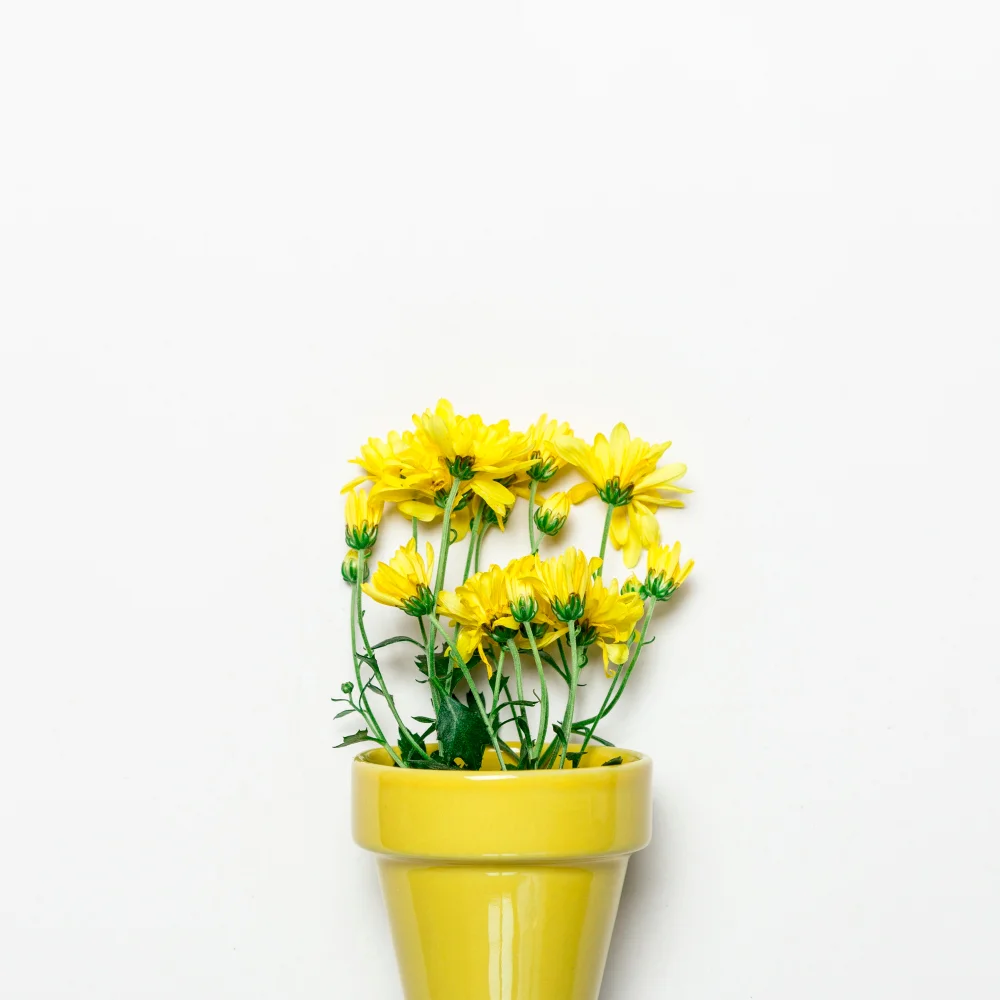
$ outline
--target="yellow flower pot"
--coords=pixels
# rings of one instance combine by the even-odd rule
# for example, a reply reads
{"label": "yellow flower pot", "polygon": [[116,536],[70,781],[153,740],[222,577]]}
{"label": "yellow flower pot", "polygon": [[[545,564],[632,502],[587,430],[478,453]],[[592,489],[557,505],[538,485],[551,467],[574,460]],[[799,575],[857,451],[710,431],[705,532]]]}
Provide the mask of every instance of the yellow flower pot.
{"label": "yellow flower pot", "polygon": [[[577,769],[500,773],[494,754],[484,759],[482,772],[395,769],[384,749],[360,754],[353,762],[353,827],[355,842],[376,855],[396,948],[406,1000],[597,1000],[629,855],[647,845],[651,832],[651,759],[630,750],[591,748]],[[624,759],[620,766],[601,766],[618,755]]]}

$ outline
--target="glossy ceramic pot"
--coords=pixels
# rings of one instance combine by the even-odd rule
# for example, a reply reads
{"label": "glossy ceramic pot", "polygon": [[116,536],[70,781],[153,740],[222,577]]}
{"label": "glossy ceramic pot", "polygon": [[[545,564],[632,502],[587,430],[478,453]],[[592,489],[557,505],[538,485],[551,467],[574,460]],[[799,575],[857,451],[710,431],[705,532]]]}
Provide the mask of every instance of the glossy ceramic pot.
{"label": "glossy ceramic pot", "polygon": [[[361,755],[353,761],[353,827],[356,843],[378,855],[379,872],[394,939],[406,1000],[597,1000],[629,856],[650,842],[652,760],[640,754],[615,748],[592,748],[577,769],[528,772],[500,772],[495,756],[485,758],[482,772],[395,769],[381,748]],[[621,756],[623,764],[603,767],[605,761]]]}

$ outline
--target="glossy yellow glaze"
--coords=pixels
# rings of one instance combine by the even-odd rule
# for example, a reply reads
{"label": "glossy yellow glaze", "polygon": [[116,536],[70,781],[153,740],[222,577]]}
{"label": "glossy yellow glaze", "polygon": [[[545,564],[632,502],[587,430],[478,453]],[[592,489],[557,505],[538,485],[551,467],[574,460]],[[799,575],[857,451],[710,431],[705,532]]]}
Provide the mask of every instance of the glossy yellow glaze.
{"label": "glossy yellow glaze", "polygon": [[[577,770],[500,773],[494,756],[481,772],[436,772],[393,768],[381,749],[358,756],[353,763],[354,837],[361,846],[378,854],[379,869],[407,1000],[597,1000],[629,854],[647,845],[651,830],[651,760],[631,751],[594,747]],[[624,757],[621,766],[600,766],[615,755]]]}

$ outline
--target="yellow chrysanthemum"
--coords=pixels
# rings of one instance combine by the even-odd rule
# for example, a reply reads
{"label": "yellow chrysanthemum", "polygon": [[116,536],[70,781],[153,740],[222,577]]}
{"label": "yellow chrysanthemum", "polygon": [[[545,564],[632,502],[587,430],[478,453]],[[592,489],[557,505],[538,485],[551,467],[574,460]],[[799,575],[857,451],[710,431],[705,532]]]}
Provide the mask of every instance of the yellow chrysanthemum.
{"label": "yellow chrysanthemum", "polygon": [[593,585],[593,577],[602,564],[598,557],[588,559],[580,549],[570,548],[561,554],[539,562],[539,575],[542,581],[544,594],[550,603],[556,618],[564,622],[577,620],[583,613],[589,588]]}
{"label": "yellow chrysanthemum", "polygon": [[453,591],[444,591],[438,597],[438,613],[448,616],[454,624],[460,627],[457,643],[458,654],[467,662],[475,650],[487,667],[488,674],[492,676],[492,665],[487,649],[492,643],[503,645],[518,632],[519,625],[511,613],[506,573],[499,566],[493,565],[489,569],[474,575]]}
{"label": "yellow chrysanthemum", "polygon": [[399,548],[388,564],[380,562],[370,581],[363,584],[364,592],[379,603],[400,608],[410,615],[419,616],[431,613],[434,608],[432,573],[434,562],[434,553],[430,544],[426,544],[426,554],[422,557],[417,551],[417,542],[411,538],[406,545]]}
{"label": "yellow chrysanthemum", "polygon": [[345,519],[346,525],[345,536],[348,547],[356,550],[369,549],[375,544],[384,504],[379,500],[374,498],[367,490],[355,489],[347,495],[345,506]]}
{"label": "yellow chrysanthemum", "polygon": [[644,587],[647,595],[662,601],[668,600],[674,592],[686,579],[694,565],[694,560],[689,560],[682,567],[680,561],[681,546],[679,542],[669,546],[654,545],[650,548],[647,558],[647,575]]}
{"label": "yellow chrysanthemum", "polygon": [[607,584],[600,578],[596,578],[588,590],[583,614],[579,623],[579,635],[578,644],[583,647],[596,643],[601,649],[605,673],[610,677],[609,660],[619,666],[627,660],[629,652],[628,641],[643,613],[643,601],[636,592],[619,592],[616,579]]}
{"label": "yellow chrysanthemum", "polygon": [[624,582],[621,586],[622,593],[637,593],[641,594],[643,584],[636,574],[632,573]]}
{"label": "yellow chrysanthemum", "polygon": [[568,494],[574,504],[596,495],[614,508],[609,534],[615,547],[622,550],[626,567],[636,566],[643,548],[659,543],[659,526],[652,512],[659,506],[682,507],[684,502],[676,498],[664,496],[664,492],[687,493],[692,491],[674,484],[686,473],[686,466],[678,462],[657,468],[657,463],[671,443],[651,444],[639,438],[632,439],[624,424],[620,423],[613,429],[610,440],[600,433],[591,446],[575,437],[562,437],[556,440],[556,448],[565,460],[579,470],[588,481],[572,488]]}
{"label": "yellow chrysanthemum", "polygon": [[571,502],[567,492],[557,492],[548,497],[535,509],[534,518],[535,525],[545,534],[551,536],[556,536],[565,524],[570,510]]}
{"label": "yellow chrysanthemum", "polygon": [[532,461],[532,465],[527,468],[526,473],[527,477],[541,483],[548,482],[566,463],[555,447],[556,439],[563,437],[572,437],[573,431],[568,423],[549,420],[547,414],[542,414],[536,422],[529,427],[525,435],[525,447],[527,455]]}
{"label": "yellow chrysanthemum", "polygon": [[390,432],[385,441],[371,436],[366,444],[361,446],[359,457],[351,460],[351,464],[359,466],[363,473],[346,484],[341,492],[346,492],[367,481],[377,484],[387,477],[397,477],[401,474],[402,466],[400,452],[411,432],[405,432],[402,436],[397,432]]}

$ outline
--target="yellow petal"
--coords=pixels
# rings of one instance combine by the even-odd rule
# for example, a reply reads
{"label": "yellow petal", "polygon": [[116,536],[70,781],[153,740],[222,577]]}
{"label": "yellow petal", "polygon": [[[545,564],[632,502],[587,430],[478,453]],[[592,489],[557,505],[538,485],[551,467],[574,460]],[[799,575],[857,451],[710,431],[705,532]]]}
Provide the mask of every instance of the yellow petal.
{"label": "yellow petal", "polygon": [[597,488],[592,482],[583,482],[575,485],[568,490],[567,493],[571,503],[575,505],[580,503],[589,498],[597,495]]}

